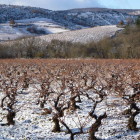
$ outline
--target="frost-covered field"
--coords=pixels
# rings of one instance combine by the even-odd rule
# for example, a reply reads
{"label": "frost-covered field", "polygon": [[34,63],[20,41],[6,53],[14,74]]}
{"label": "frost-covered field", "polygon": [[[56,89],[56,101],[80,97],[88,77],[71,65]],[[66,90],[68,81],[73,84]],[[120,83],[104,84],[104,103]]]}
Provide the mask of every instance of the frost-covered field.
{"label": "frost-covered field", "polygon": [[117,33],[115,32],[123,30],[123,28],[119,28],[115,25],[111,25],[107,26],[101,26],[90,28],[78,30],[66,32],[61,33],[53,34],[42,36],[40,37],[41,39],[46,41],[49,42],[53,39],[62,40],[73,42],[79,42],[86,43],[91,41],[95,41],[95,42],[100,40],[106,37],[112,37]]}
{"label": "frost-covered field", "polygon": [[[4,126],[0,126],[0,139],[11,140],[17,140],[21,139],[25,140],[29,139],[34,140],[43,140],[41,139],[50,140],[70,140],[70,135],[67,128],[64,126],[64,122],[73,133],[78,132],[80,134],[74,135],[74,139],[81,140],[83,139],[88,140],[92,125],[98,122],[97,120],[104,114],[107,114],[101,121],[101,125],[93,125],[96,127],[95,134],[96,138],[110,140],[133,140],[131,139],[140,140],[140,115],[133,107],[131,114],[123,115],[124,110],[128,109],[132,104],[126,101],[132,99],[130,95],[135,95],[136,92],[140,90],[139,81],[139,72],[140,64],[139,60],[66,60],[20,60],[0,60],[0,101],[1,105],[0,112],[0,124]],[[16,125],[5,126],[7,122],[6,116],[8,112],[13,111],[17,113],[14,119]],[[133,118],[137,123],[138,130],[130,130],[127,125],[129,120],[136,111],[138,114]],[[55,117],[58,119],[60,124],[60,132],[52,132],[54,129],[54,122],[51,120]],[[140,108],[139,95],[138,93],[133,99],[133,103],[136,103],[137,108]],[[59,113],[60,109],[62,112],[61,116]],[[13,107],[8,106],[9,102]],[[75,101],[75,106],[73,106],[73,101]],[[80,96],[81,102],[78,101]],[[49,114],[46,114],[48,110]]]}
{"label": "frost-covered field", "polygon": [[38,17],[29,19],[21,20],[15,20],[15,21],[17,25],[18,26],[14,27],[10,26],[9,22],[7,23],[1,23],[0,26],[0,40],[12,40],[20,37],[24,37],[33,35],[37,35],[32,33],[31,33],[26,30],[29,27],[33,27],[33,26],[37,28],[38,30],[42,30],[46,32],[46,34],[60,33],[61,32],[70,31],[66,29],[65,29],[61,26],[58,24],[54,22],[50,19],[44,18],[36,18]]}

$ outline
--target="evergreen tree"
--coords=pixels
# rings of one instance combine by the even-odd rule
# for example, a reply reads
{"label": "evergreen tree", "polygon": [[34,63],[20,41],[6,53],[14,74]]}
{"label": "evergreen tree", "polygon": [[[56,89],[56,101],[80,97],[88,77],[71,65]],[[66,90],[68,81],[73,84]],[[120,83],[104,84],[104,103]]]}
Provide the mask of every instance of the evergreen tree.
{"label": "evergreen tree", "polygon": [[140,25],[140,15],[135,21],[135,25]]}

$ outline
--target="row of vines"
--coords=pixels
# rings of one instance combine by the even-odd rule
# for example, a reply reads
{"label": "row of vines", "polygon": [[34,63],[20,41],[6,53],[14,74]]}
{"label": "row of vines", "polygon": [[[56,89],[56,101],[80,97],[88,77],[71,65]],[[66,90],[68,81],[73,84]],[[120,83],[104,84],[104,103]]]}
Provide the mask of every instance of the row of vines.
{"label": "row of vines", "polygon": [[[39,116],[44,115],[47,117],[50,116],[53,123],[53,127],[51,131],[55,133],[62,132],[62,131],[69,135],[71,140],[80,135],[87,134],[89,140],[104,139],[106,138],[102,131],[99,136],[97,135],[102,127],[111,139],[112,135],[119,138],[123,137],[122,133],[131,132],[139,133],[140,125],[140,60],[71,60],[49,59],[48,60],[42,59],[13,59],[9,60],[0,60],[0,104],[1,108],[0,117],[0,127],[8,127],[17,123],[16,115],[20,112],[22,117],[21,109],[39,110]],[[110,120],[116,120],[116,126],[115,130],[109,127]],[[32,93],[32,101],[25,100],[21,100],[20,96],[26,97]],[[108,127],[108,132],[106,131],[106,127]]]}

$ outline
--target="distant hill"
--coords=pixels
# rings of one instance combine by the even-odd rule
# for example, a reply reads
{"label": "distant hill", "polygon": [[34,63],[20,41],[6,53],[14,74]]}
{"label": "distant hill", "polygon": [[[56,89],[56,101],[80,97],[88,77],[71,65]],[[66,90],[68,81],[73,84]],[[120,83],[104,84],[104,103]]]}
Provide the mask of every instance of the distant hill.
{"label": "distant hill", "polygon": [[[116,9],[102,8],[76,8],[78,9],[73,9],[67,10],[65,11],[74,12],[107,12],[114,11],[122,13],[124,13],[132,15],[137,15],[133,13],[138,13],[139,10],[140,12],[140,9]],[[140,13],[138,14],[139,16],[140,14]]]}
{"label": "distant hill", "polygon": [[88,8],[74,9],[59,11],[54,11],[46,9],[34,7],[27,6],[7,5],[0,5],[0,22],[3,23],[11,20],[12,19],[16,20],[33,18],[37,17],[42,18],[47,18],[51,19],[56,22],[65,27],[71,29],[75,29],[78,27],[74,27],[78,25],[84,27],[88,27],[108,25],[116,25],[121,21],[123,20],[126,25],[126,19],[129,17],[131,17],[134,21],[137,17],[137,15],[140,15],[140,10],[136,9],[117,9],[97,8]]}
{"label": "distant hill", "polygon": [[[6,38],[11,39],[16,38],[15,34],[21,37],[23,33],[25,36],[29,34],[35,33],[34,31],[29,33],[29,30],[33,30],[35,25],[37,34],[34,35],[41,35],[42,32],[47,32],[43,34],[49,34],[64,31],[71,30],[76,30],[98,26],[113,25],[117,25],[122,21],[123,24],[127,24],[128,20],[134,22],[136,18],[140,15],[140,10],[136,9],[117,9],[97,8],[88,8],[74,9],[58,11],[54,11],[46,9],[35,7],[25,6],[11,5],[7,5],[1,4],[0,7],[0,40],[4,40]],[[9,22],[10,20],[14,20],[18,22],[19,22],[17,27],[17,25],[15,26],[9,27]],[[24,20],[24,23],[21,23],[20,24],[21,20]],[[20,27],[19,28],[19,24],[21,26],[21,24],[23,25],[24,24],[24,26]],[[29,25],[28,30],[26,26],[26,25]]]}

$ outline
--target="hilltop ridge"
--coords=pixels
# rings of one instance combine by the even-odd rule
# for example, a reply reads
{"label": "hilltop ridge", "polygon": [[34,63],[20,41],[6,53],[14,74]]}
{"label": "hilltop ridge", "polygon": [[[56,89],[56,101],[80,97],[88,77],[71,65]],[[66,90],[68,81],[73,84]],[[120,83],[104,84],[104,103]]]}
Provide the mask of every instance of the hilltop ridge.
{"label": "hilltop ridge", "polygon": [[121,21],[123,20],[126,25],[126,19],[129,17],[131,17],[134,21],[139,14],[140,16],[140,10],[136,9],[117,9],[97,8],[88,8],[74,9],[58,11],[54,11],[46,9],[35,7],[26,6],[8,5],[2,5],[1,3],[0,8],[0,22],[3,23],[4,23],[11,20],[11,19],[16,20],[26,19],[38,17],[41,18],[46,18],[51,19],[56,22],[67,28],[72,29],[76,29],[76,27],[77,25],[87,27],[99,26],[110,25],[116,25]]}

